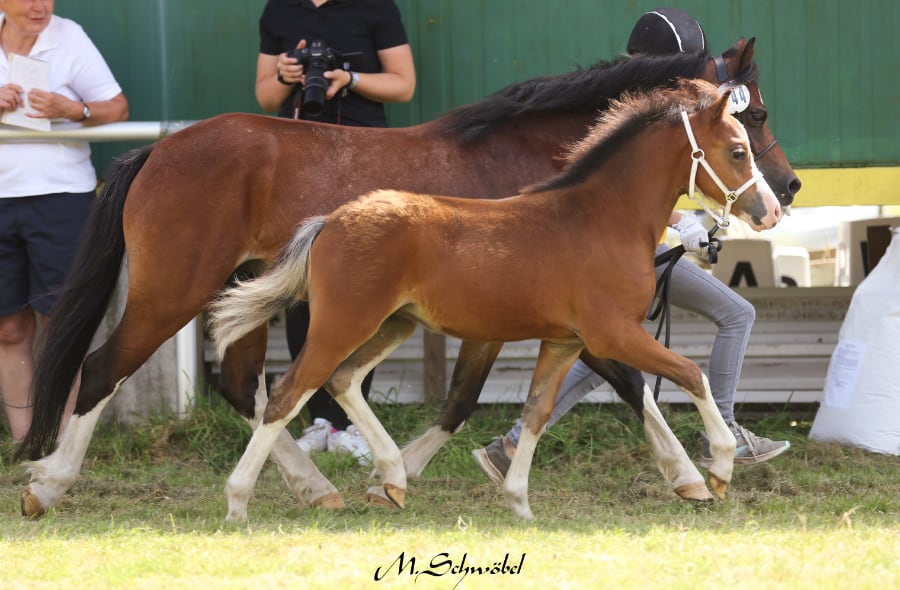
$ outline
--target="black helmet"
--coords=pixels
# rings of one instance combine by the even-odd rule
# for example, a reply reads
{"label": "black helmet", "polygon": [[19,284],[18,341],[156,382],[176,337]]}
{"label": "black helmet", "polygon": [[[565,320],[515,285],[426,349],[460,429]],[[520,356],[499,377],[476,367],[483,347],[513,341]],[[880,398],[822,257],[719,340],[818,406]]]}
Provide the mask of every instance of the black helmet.
{"label": "black helmet", "polygon": [[707,53],[707,48],[705,35],[698,21],[686,12],[675,8],[658,8],[642,15],[634,27],[627,45],[628,54],[639,53],[653,54],[694,53]]}

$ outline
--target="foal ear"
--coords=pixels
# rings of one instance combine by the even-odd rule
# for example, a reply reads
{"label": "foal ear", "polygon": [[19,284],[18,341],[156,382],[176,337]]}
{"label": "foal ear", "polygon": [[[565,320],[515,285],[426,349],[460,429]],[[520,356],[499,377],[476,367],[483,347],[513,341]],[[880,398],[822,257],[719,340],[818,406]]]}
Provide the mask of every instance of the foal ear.
{"label": "foal ear", "polygon": [[733,89],[726,89],[719,97],[716,102],[709,108],[713,115],[713,120],[717,120],[729,114],[729,110]]}

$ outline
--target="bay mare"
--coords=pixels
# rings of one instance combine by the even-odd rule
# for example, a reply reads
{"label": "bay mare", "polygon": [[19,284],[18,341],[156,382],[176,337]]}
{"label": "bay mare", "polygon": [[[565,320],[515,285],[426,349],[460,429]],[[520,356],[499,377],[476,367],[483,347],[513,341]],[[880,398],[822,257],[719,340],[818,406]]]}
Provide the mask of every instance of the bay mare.
{"label": "bay mare", "polygon": [[[782,216],[781,206],[754,164],[746,131],[729,112],[730,90],[722,96],[713,84],[693,80],[674,90],[657,90],[627,98],[611,107],[570,155],[563,173],[514,197],[494,200],[439,197],[399,191],[377,191],[303,224],[269,273],[229,289],[211,307],[211,332],[219,352],[296,300],[309,300],[311,321],[305,345],[285,376],[274,385],[262,419],[226,486],[229,520],[244,520],[256,479],[278,436],[311,396],[325,384],[369,443],[385,496],[402,508],[406,497],[406,470],[400,452],[361,395],[363,377],[411,334],[418,322],[434,331],[480,342],[541,339],[541,346],[522,418],[523,432],[502,488],[508,504],[519,517],[532,518],[527,496],[528,473],[534,448],[547,422],[564,375],[585,348],[593,357],[613,359],[675,382],[697,405],[709,436],[713,459],[708,478],[715,494],[723,498],[732,473],[735,440],[716,407],[705,376],[694,362],[666,348],[647,333],[642,324],[655,289],[654,250],[681,193],[694,194],[692,156],[703,152],[708,172],[696,178],[701,191],[724,206],[734,196],[733,211],[758,230],[772,228]],[[678,494],[711,499],[703,479],[663,420],[651,436],[661,472]],[[649,415],[658,414],[648,387],[643,398]]]}
{"label": "bay mare", "polygon": [[[472,197],[513,196],[520,187],[558,172],[561,146],[582,137],[597,112],[624,91],[671,84],[678,78],[718,79],[715,63],[707,56],[680,55],[663,57],[635,56],[561,75],[522,82],[429,123],[402,129],[351,128],[231,113],[207,120],[121,158],[111,171],[85,232],[66,290],[61,295],[37,363],[33,386],[34,422],[18,453],[35,460],[54,450],[66,400],[78,373],[82,371],[74,414],[53,453],[29,466],[32,478],[22,497],[23,512],[32,517],[53,506],[75,481],[100,412],[118,388],[167,339],[205,308],[232,275],[263,272],[300,222],[324,213],[369,190],[389,188]],[[785,205],[790,202],[800,183],[765,124],[766,112],[757,87],[758,69],[753,59],[754,42],[741,39],[722,56],[727,79],[749,85],[751,98],[747,128],[754,151],[769,150],[759,164]],[[266,397],[263,369],[267,331],[263,325],[230,348],[223,359],[221,393],[252,426],[258,424]],[[343,505],[335,487],[316,471],[309,477],[311,463],[285,432],[272,454],[297,498],[326,508]],[[452,387],[460,391],[479,390],[500,345],[465,342]],[[121,321],[106,341],[84,359],[93,336],[105,312],[127,251],[128,300]],[[642,379],[634,370],[609,362],[598,369],[632,405],[640,405]],[[453,410],[441,417],[442,424],[460,420]]]}

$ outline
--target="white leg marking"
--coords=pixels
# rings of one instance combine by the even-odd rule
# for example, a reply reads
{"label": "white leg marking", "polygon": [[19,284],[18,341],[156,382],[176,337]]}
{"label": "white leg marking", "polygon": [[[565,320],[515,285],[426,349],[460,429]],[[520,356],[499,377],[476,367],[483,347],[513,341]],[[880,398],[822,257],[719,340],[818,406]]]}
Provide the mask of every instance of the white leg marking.
{"label": "white leg marking", "polygon": [[728,428],[717,408],[713,399],[705,373],[703,379],[705,394],[703,398],[699,398],[690,391],[684,390],[691,398],[697,407],[703,421],[710,443],[710,448],[713,460],[708,471],[727,483],[731,481],[736,443],[734,436]]}
{"label": "white leg marking", "polygon": [[[319,499],[332,494],[337,494],[338,490],[328,479],[324,477],[306,453],[297,446],[287,430],[284,430],[276,440],[272,449],[271,457],[278,467],[284,481],[301,502],[313,504]],[[255,399],[254,417],[246,422],[254,429],[261,423],[268,397],[263,373],[259,376]]]}
{"label": "white leg marking", "polygon": [[528,501],[528,483],[530,468],[536,446],[540,436],[531,432],[530,428],[523,427],[515,453],[502,487],[507,504],[518,517],[532,520],[533,516]]}
{"label": "white leg marking", "polygon": [[660,412],[649,387],[645,383],[644,387],[643,406],[644,424],[645,432],[653,450],[657,465],[664,478],[676,491],[686,486],[705,486],[703,477],[689,458],[683,446],[673,433]]}
{"label": "white leg marking", "polygon": [[277,439],[281,436],[286,426],[297,414],[315,390],[309,390],[303,394],[289,414],[280,420],[266,424],[261,422],[255,430],[238,464],[228,479],[226,485],[226,493],[228,505],[227,521],[243,521],[247,519],[247,505],[260,472]]}
{"label": "white leg marking", "polygon": [[72,485],[78,476],[95,427],[103,410],[118,390],[123,378],[116,385],[110,395],[100,401],[91,411],[84,415],[72,415],[60,437],[58,447],[54,452],[39,460],[23,462],[31,478],[27,489],[38,499],[45,510],[55,505],[62,496]]}
{"label": "white leg marking", "polygon": [[407,490],[406,473],[401,454],[398,447],[379,421],[361,394],[361,383],[366,374],[372,369],[367,365],[355,370],[350,380],[350,385],[347,391],[335,398],[355,425],[368,444],[371,452],[376,472],[382,476],[382,481]]}
{"label": "white leg marking", "polygon": [[434,456],[453,434],[444,430],[438,425],[432,425],[425,433],[413,440],[404,447],[401,454],[406,468],[407,477],[411,479],[418,478]]}

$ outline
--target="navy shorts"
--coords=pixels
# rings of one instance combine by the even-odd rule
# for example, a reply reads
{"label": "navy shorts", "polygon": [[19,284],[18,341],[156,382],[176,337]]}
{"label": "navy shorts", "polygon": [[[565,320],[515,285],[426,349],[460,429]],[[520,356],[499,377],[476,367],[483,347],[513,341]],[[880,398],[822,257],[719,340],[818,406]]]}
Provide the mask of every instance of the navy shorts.
{"label": "navy shorts", "polygon": [[55,303],[73,259],[80,233],[95,200],[95,192],[85,193],[63,193],[24,197],[0,198],[0,283],[0,316],[12,315],[29,306],[41,314],[48,315]]}

